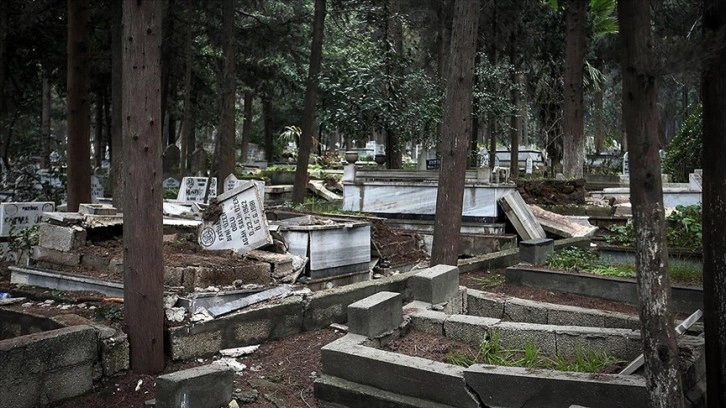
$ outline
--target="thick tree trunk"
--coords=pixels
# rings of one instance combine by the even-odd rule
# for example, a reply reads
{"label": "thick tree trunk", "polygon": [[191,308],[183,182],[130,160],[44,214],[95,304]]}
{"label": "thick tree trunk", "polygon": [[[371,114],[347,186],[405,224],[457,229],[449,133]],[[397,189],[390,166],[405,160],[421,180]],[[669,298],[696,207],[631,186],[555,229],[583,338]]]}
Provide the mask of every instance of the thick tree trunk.
{"label": "thick tree trunk", "polygon": [[304,104],[304,108],[300,142],[299,146],[292,201],[297,204],[303,203],[307,192],[308,176],[308,164],[314,136],[315,116],[320,68],[322,59],[322,50],[324,31],[324,21],[326,13],[326,0],[316,0],[314,18],[310,60]]}
{"label": "thick tree trunk", "polygon": [[623,114],[630,150],[630,157],[639,158],[630,162],[630,187],[634,226],[637,235],[636,248],[637,283],[640,302],[641,335],[644,347],[645,373],[650,407],[683,407],[683,397],[678,366],[678,352],[672,314],[670,282],[668,274],[668,252],[665,234],[665,224],[658,145],[657,96],[656,79],[653,73],[652,38],[650,18],[650,3],[639,0],[623,0],[618,3],[618,14],[624,50],[623,65]]}
{"label": "thick tree trunk", "polygon": [[67,85],[68,93],[67,100],[68,160],[67,207],[70,212],[78,211],[79,203],[91,203],[91,189],[90,182],[91,172],[90,149],[90,116],[89,83],[90,72],[89,57],[89,0],[68,0],[68,54]]}
{"label": "thick tree trunk", "polygon": [[47,168],[49,164],[50,147],[51,127],[51,89],[49,77],[47,69],[43,67],[42,74],[42,98],[41,121],[41,153],[40,151],[41,161],[40,165],[43,169]]}
{"label": "thick tree trunk", "polygon": [[163,245],[161,185],[161,92],[160,55],[162,2],[151,0],[138,0],[133,2],[124,2],[123,19],[123,61],[123,114],[124,156],[128,180],[135,180],[128,185],[124,208],[124,310],[130,347],[130,365],[134,372],[152,374],[161,372],[164,368],[163,264]]}
{"label": "thick tree trunk", "polygon": [[587,0],[568,0],[566,10],[566,18],[567,30],[565,55],[563,122],[563,172],[566,177],[581,178],[583,174],[584,156],[585,151],[584,144],[584,128],[583,77],[587,20]]}
{"label": "thick tree trunk", "polygon": [[186,12],[186,26],[184,52],[185,58],[185,67],[183,85],[184,89],[182,127],[180,157],[180,168],[179,181],[186,175],[191,154],[194,150],[194,142],[192,138],[193,119],[193,115],[191,103],[192,87],[191,81],[193,56],[192,53],[192,33],[193,5],[191,1],[185,2]]}
{"label": "thick tree trunk", "polygon": [[598,154],[603,151],[604,147],[604,142],[605,138],[603,124],[603,91],[600,89],[595,92],[594,97],[594,121],[595,133],[594,137],[595,153]]}
{"label": "thick tree trunk", "polygon": [[220,148],[216,157],[217,165],[215,170],[218,180],[218,193],[222,193],[224,188],[223,180],[235,171],[235,125],[236,109],[235,105],[236,95],[236,48],[235,21],[234,17],[236,1],[230,0],[223,0],[224,58],[224,64],[221,87],[223,91],[220,124],[220,130],[218,134],[218,144]]}
{"label": "thick tree trunk", "polygon": [[[386,85],[386,93],[391,105],[396,105],[398,83],[400,76],[400,70],[398,69],[397,54],[403,53],[403,35],[400,11],[400,0],[386,0],[386,6],[387,10],[386,17],[386,40],[385,45],[388,58],[387,68],[388,82]],[[386,140],[386,158],[388,169],[398,169],[402,168],[402,147],[401,138],[397,129],[389,126],[385,130]]]}
{"label": "thick tree trunk", "polygon": [[[510,175],[515,179],[519,177],[519,165],[518,161],[521,127],[521,122],[519,112],[515,109],[510,119],[510,142],[511,146],[510,163]],[[510,39],[510,60],[513,65],[514,69],[511,75],[511,82],[517,86],[511,92],[511,101],[513,107],[520,107],[520,95],[519,86],[523,81],[522,76],[518,71],[519,62],[517,51],[517,34],[515,30]]]}
{"label": "thick tree trunk", "polygon": [[[161,51],[161,106],[162,140],[162,152],[166,146],[172,143],[168,125],[169,121],[169,95],[172,88],[171,84],[172,80],[171,70],[172,42],[170,41],[171,35],[166,38],[162,38]],[[156,0],[162,2],[162,31],[165,33],[174,33],[174,21],[171,17],[171,13],[175,5],[173,0]]]}
{"label": "thick tree trunk", "polygon": [[[723,158],[723,154],[726,150],[726,115],[726,78],[723,74],[723,68],[726,63],[726,50],[720,42],[714,44],[714,52],[704,63],[702,75],[703,115],[703,246],[704,263],[703,272],[705,338],[706,346],[707,406],[713,408],[726,406],[726,260],[724,256],[726,252],[726,180],[726,162]],[[703,27],[707,38],[722,38],[718,35],[726,29],[726,3],[718,0],[705,0]]]}
{"label": "thick tree trunk", "polygon": [[442,149],[441,153],[442,159],[438,186],[434,234],[432,248],[431,265],[442,264],[457,265],[458,260],[467,149],[472,123],[472,92],[480,0],[456,0],[455,4],[452,36],[443,123],[445,137],[441,144]]}
{"label": "thick tree trunk", "polygon": [[123,61],[122,52],[123,48],[122,33],[122,24],[123,10],[121,1],[114,1],[112,7],[111,37],[111,56],[112,60],[111,73],[111,90],[112,116],[111,151],[113,204],[117,209],[122,210],[124,206],[126,172],[124,166],[123,140],[122,133],[122,103],[123,83],[122,69]]}
{"label": "thick tree trunk", "polygon": [[[8,116],[8,107],[7,100],[8,96],[6,92],[6,73],[8,56],[7,51],[8,18],[7,13],[8,2],[2,1],[0,4],[0,151],[5,151],[3,143],[10,131]],[[6,167],[3,160],[0,164],[2,167],[3,176],[5,176]]]}
{"label": "thick tree trunk", "polygon": [[244,104],[243,111],[243,123],[242,127],[241,150],[240,159],[242,163],[246,163],[248,161],[249,147],[251,136],[253,113],[253,95],[251,91],[247,91],[244,93],[243,104]]}

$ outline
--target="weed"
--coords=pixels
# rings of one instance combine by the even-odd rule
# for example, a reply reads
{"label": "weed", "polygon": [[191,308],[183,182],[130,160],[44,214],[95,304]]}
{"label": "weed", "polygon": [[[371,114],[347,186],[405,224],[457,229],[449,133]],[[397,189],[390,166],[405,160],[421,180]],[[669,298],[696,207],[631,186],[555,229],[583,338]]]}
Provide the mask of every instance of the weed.
{"label": "weed", "polygon": [[474,278],[473,281],[479,288],[483,289],[495,287],[501,285],[505,280],[505,276],[498,274],[496,275]]}
{"label": "weed", "polygon": [[120,306],[112,304],[106,304],[101,306],[96,309],[96,313],[97,317],[107,320],[123,320],[123,310]]}
{"label": "weed", "polygon": [[558,268],[568,270],[588,270],[597,264],[597,255],[591,251],[575,247],[570,247],[551,253],[546,261],[546,265],[554,268]]}

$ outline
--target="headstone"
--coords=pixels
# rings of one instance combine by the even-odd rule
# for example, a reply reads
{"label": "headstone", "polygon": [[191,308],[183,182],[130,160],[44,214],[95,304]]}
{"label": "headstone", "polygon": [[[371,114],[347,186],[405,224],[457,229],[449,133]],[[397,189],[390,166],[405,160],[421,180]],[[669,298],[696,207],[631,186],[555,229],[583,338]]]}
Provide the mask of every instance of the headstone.
{"label": "headstone", "polygon": [[164,189],[177,189],[180,187],[180,183],[177,179],[170,177],[161,182]]}
{"label": "headstone", "polygon": [[191,170],[194,175],[202,174],[202,175],[206,174],[207,168],[207,152],[203,148],[199,147],[192,152],[191,163]]}
{"label": "headstone", "polygon": [[496,201],[501,207],[507,217],[523,240],[529,240],[533,239],[546,238],[546,234],[542,227],[537,220],[532,212],[524,201],[519,192],[515,191],[500,198]]}
{"label": "headstone", "polygon": [[489,168],[489,156],[488,152],[485,151],[482,155],[482,162],[481,167]]}
{"label": "headstone", "polygon": [[41,222],[42,212],[51,212],[55,211],[55,204],[52,202],[9,202],[7,203],[0,203],[0,236],[4,237],[8,237],[12,235],[16,235],[21,231],[31,227]]}
{"label": "headstone", "polygon": [[427,159],[426,162],[426,170],[435,170],[440,169],[440,159]]}
{"label": "headstone", "polygon": [[256,185],[261,196],[264,196],[265,186],[265,182],[262,180],[240,180],[233,174],[231,174],[224,179],[223,192],[227,192],[241,187],[245,187],[248,183],[252,182]]}
{"label": "headstone", "polygon": [[245,186],[222,194],[218,198],[217,205],[221,206],[221,213],[218,219],[206,221],[200,226],[199,237],[199,244],[206,249],[213,250],[226,250],[233,249],[243,253],[263,246],[272,243],[260,195],[254,183],[249,183]]}
{"label": "headstone", "polygon": [[629,177],[629,152],[626,152],[623,157],[623,166],[622,168],[623,176],[628,177]]}
{"label": "headstone", "polygon": [[92,203],[98,203],[100,198],[104,198],[104,188],[101,182],[97,176],[93,175],[91,177],[91,199]]}
{"label": "headstone", "polygon": [[527,175],[531,175],[533,172],[533,162],[532,158],[528,156],[526,160],[525,167],[525,172]]}
{"label": "headstone", "polygon": [[167,146],[163,154],[163,174],[167,176],[179,174],[180,158],[180,149],[174,144]]}
{"label": "headstone", "polygon": [[702,192],[702,173],[699,171],[694,171],[694,173],[689,174],[689,188],[690,190]]}
{"label": "headstone", "polygon": [[[183,177],[177,198],[178,201],[193,202],[204,202],[207,186],[208,177]],[[208,197],[210,199],[217,196],[217,179],[213,177],[211,179]]]}
{"label": "headstone", "polygon": [[664,161],[666,156],[666,152],[662,149],[659,149],[660,167],[661,174],[663,174],[664,170]]}

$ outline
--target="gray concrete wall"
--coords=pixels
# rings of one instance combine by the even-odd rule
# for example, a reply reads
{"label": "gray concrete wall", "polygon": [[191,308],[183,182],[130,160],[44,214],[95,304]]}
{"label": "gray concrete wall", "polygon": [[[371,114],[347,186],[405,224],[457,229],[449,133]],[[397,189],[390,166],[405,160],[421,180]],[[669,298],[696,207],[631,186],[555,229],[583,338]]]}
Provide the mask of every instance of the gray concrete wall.
{"label": "gray concrete wall", "polygon": [[90,390],[94,380],[94,369],[98,363],[98,335],[93,327],[85,325],[63,328],[0,341],[0,408],[31,408],[49,405],[55,402],[80,395]]}
{"label": "gray concrete wall", "polygon": [[11,310],[4,309],[0,309],[0,340],[4,340],[16,337],[44,331],[58,329],[61,325],[43,316],[39,316],[28,313],[22,313]]}

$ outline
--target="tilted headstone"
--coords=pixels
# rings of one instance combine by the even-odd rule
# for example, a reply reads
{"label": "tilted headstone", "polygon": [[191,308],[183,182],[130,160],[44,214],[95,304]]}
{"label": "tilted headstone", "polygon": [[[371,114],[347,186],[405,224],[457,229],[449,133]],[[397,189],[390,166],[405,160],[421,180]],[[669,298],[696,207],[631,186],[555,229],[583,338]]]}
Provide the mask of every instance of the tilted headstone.
{"label": "tilted headstone", "polygon": [[168,189],[176,189],[180,188],[180,183],[177,179],[170,177],[166,179],[162,182],[162,184],[163,188]]}
{"label": "tilted headstone", "polygon": [[221,213],[218,219],[206,221],[200,226],[199,235],[199,244],[206,249],[215,250],[226,250],[233,249],[243,253],[263,246],[272,243],[260,195],[254,183],[248,183],[247,185],[224,193],[219,196],[215,205],[221,206]]}
{"label": "tilted headstone", "polygon": [[[177,197],[177,201],[194,202],[205,202],[204,198],[207,193],[207,177],[183,177],[181,185]],[[213,177],[211,180],[208,196],[208,200],[217,196],[217,179]]]}
{"label": "tilted headstone", "polygon": [[55,204],[52,202],[9,202],[7,203],[0,203],[0,236],[7,237],[14,235],[41,222],[42,212],[51,212],[55,211]]}
{"label": "tilted headstone", "polygon": [[253,182],[257,187],[260,194],[264,197],[265,186],[265,182],[261,180],[239,180],[234,174],[230,174],[225,178],[223,188],[223,192],[227,192],[241,187],[245,187],[248,183]]}
{"label": "tilted headstone", "polygon": [[629,152],[626,152],[623,157],[623,166],[622,168],[623,176],[628,177],[629,177]]}

